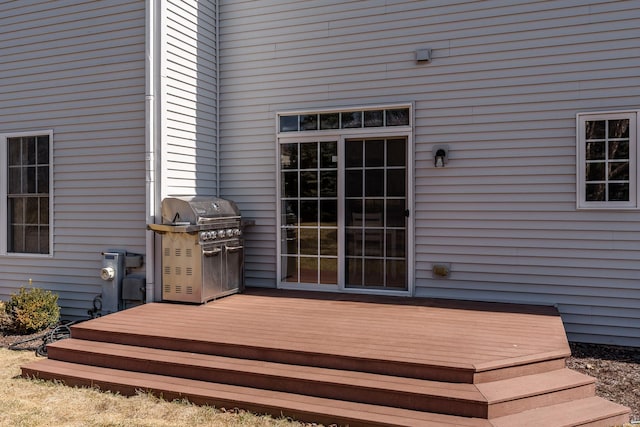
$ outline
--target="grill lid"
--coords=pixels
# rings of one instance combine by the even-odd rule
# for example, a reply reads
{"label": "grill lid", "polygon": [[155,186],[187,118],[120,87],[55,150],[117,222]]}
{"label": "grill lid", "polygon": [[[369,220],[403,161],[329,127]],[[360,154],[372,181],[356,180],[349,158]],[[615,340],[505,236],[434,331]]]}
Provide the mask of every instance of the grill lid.
{"label": "grill lid", "polygon": [[197,196],[195,197],[169,197],[162,200],[161,206],[162,220],[163,224],[180,225],[198,225],[223,218],[236,217],[240,217],[240,212],[235,203],[229,200],[211,197]]}

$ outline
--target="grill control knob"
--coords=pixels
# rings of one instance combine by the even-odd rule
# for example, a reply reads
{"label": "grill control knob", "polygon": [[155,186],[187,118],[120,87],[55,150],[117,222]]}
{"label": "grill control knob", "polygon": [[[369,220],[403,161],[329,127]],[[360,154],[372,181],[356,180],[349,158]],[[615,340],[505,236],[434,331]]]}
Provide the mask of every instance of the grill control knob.
{"label": "grill control knob", "polygon": [[237,227],[234,231],[234,236],[236,236],[236,237],[241,235],[241,230],[238,228]]}
{"label": "grill control knob", "polygon": [[216,238],[216,232],[214,231],[210,231],[209,233],[208,231],[209,240],[215,240]]}
{"label": "grill control knob", "polygon": [[228,237],[232,237],[234,233],[232,229],[227,229],[226,232],[226,236]]}

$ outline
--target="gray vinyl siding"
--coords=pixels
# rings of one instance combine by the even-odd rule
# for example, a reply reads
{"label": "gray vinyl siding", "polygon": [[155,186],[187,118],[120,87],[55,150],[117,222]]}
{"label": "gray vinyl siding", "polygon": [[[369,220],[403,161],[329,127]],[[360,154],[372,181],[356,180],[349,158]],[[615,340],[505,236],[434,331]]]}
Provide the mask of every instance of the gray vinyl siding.
{"label": "gray vinyl siding", "polygon": [[[94,297],[100,293],[102,282],[100,278],[101,252],[113,248],[143,253],[145,246],[145,132],[144,91],[145,2],[127,0],[97,1],[0,1],[0,59],[0,133],[53,130],[53,190],[54,206],[51,222],[54,230],[52,258],[14,255],[0,256],[0,298],[5,299],[20,286],[26,286],[31,278],[34,286],[49,289],[59,293],[63,317],[86,317]],[[6,174],[0,180],[4,186]]]}
{"label": "gray vinyl siding", "polygon": [[[399,1],[255,1],[221,0],[221,194],[238,202],[244,214],[257,222],[246,234],[246,276],[248,285],[276,286],[276,197],[275,112],[414,101],[415,253],[416,296],[558,305],[570,338],[575,340],[640,346],[640,218],[638,211],[576,211],[576,166],[575,113],[640,108],[640,5],[635,1]],[[434,144],[449,144],[450,162],[444,169],[434,169],[431,149]],[[432,279],[432,264],[450,262],[452,274],[449,279]],[[415,63],[415,49],[432,48],[433,60],[430,64]]]}
{"label": "gray vinyl siding", "polygon": [[162,91],[164,120],[163,139],[164,149],[162,155],[166,157],[162,190],[164,195],[192,195],[197,194],[216,195],[216,160],[217,156],[216,133],[216,69],[215,1],[203,0],[187,2],[177,0],[170,0],[164,4],[166,16],[163,20],[162,43],[165,58],[163,62],[163,87]]}

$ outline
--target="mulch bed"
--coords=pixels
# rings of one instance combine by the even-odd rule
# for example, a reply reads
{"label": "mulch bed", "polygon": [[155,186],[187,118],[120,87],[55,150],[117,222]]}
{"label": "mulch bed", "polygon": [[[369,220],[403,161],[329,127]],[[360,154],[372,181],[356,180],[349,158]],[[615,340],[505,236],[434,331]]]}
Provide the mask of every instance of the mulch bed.
{"label": "mulch bed", "polygon": [[567,360],[567,367],[596,378],[596,395],[631,408],[631,421],[640,421],[640,348],[635,348],[576,343],[571,343],[572,356]]}
{"label": "mulch bed", "polygon": [[[596,378],[596,395],[631,408],[631,421],[640,421],[640,348],[621,347],[613,346],[577,343],[570,343],[572,356],[567,359],[567,367]],[[34,350],[43,344],[43,332],[30,335],[10,335],[4,334],[0,335],[0,348],[6,348],[10,347],[17,350]]]}

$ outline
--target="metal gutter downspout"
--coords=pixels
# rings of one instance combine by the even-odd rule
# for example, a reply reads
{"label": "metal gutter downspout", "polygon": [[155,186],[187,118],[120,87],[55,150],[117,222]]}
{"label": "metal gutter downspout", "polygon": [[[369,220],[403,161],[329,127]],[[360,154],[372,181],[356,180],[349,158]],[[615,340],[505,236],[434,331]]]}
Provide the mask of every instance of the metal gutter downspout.
{"label": "metal gutter downspout", "polygon": [[215,72],[216,80],[215,86],[216,96],[216,110],[215,114],[216,130],[216,196],[221,198],[220,191],[220,112],[220,45],[219,41],[220,33],[219,29],[220,19],[219,17],[220,13],[220,0],[215,0],[214,4],[215,10],[215,19],[214,23],[215,27],[215,48],[216,52],[215,56],[216,64],[216,74]]}
{"label": "metal gutter downspout", "polygon": [[[158,14],[160,10],[161,0],[145,0],[145,7],[145,94],[145,173],[146,177],[145,192],[145,208],[146,224],[153,224],[157,216],[158,181],[157,176],[159,172],[156,159],[157,147],[159,140],[159,135],[157,131],[158,113],[156,94],[157,80],[159,76],[159,67],[155,55],[159,41]],[[145,238],[146,268],[146,278],[145,299],[147,303],[155,300],[155,295],[156,244],[155,233],[147,229]]]}

